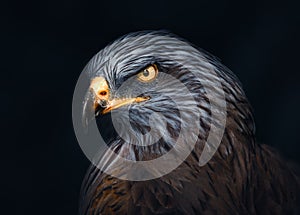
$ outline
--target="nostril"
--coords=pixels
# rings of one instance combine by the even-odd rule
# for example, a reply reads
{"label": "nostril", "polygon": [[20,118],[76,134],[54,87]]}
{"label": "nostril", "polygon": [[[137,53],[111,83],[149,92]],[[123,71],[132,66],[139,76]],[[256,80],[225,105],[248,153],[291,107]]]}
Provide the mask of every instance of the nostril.
{"label": "nostril", "polygon": [[103,96],[107,95],[107,91],[101,91],[100,90],[99,95]]}

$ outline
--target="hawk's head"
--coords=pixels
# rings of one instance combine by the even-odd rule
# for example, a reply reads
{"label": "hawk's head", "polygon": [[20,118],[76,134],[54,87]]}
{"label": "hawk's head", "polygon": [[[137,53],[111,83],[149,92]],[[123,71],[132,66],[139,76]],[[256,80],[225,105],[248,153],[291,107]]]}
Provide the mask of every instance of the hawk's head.
{"label": "hawk's head", "polygon": [[[235,76],[227,69],[218,62],[216,58],[212,57],[173,35],[159,32],[139,32],[121,38],[109,45],[94,56],[85,68],[90,78],[90,83],[84,104],[83,122],[87,125],[95,115],[100,132],[105,133],[105,140],[112,150],[127,159],[135,161],[146,161],[160,157],[168,152],[180,141],[181,145],[177,148],[177,152],[193,150],[195,144],[202,151],[210,131],[223,128],[223,132],[217,134],[222,136],[225,128],[235,130],[240,129],[247,135],[252,135],[254,131],[253,121],[247,100]],[[239,123],[243,120],[248,124]],[[226,113],[230,118],[229,122]]]}

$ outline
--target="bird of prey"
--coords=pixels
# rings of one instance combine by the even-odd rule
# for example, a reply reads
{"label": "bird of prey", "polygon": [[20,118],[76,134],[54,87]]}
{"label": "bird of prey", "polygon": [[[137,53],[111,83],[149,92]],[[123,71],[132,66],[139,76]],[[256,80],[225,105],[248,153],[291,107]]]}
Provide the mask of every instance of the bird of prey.
{"label": "bird of prey", "polygon": [[[177,36],[167,32],[153,31],[132,33],[122,37],[110,44],[94,56],[84,69],[91,79],[83,106],[83,122],[88,126],[91,120],[95,121],[110,152],[102,151],[88,171],[82,185],[80,200],[80,214],[237,214],[300,214],[299,206],[300,190],[298,174],[269,146],[257,143],[255,137],[255,126],[252,110],[239,81],[235,75],[220,63],[218,59]],[[202,154],[212,152],[204,163],[200,164]],[[222,131],[222,121],[215,114],[224,116],[224,126]],[[219,144],[215,145],[210,143],[220,138]],[[141,163],[146,164],[143,168],[134,166]],[[225,106],[216,101],[222,100],[222,94]],[[222,132],[211,132],[214,128]],[[160,159],[160,163],[151,162]],[[123,161],[116,164],[119,158]],[[125,165],[126,160],[132,162]],[[90,119],[91,114],[95,119]]]}

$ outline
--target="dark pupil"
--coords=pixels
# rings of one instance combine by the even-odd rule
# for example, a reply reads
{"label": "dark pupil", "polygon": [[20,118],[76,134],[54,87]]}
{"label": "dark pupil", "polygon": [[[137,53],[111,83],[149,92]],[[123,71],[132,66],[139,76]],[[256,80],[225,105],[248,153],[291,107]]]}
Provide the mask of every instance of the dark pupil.
{"label": "dark pupil", "polygon": [[149,77],[149,71],[148,70],[144,70],[143,72],[143,76],[147,77],[148,75]]}

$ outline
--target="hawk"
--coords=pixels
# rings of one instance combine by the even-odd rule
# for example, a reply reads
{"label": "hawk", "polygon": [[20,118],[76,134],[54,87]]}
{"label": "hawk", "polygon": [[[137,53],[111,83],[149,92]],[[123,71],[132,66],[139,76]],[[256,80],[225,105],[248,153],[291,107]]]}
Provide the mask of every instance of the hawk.
{"label": "hawk", "polygon": [[86,66],[85,71],[91,78],[83,106],[83,122],[87,128],[94,119],[107,147],[98,154],[88,171],[83,183],[80,198],[80,214],[245,214],[299,214],[299,177],[275,151],[266,145],[258,144],[255,139],[255,125],[251,108],[237,77],[216,58],[186,41],[170,33],[158,31],[132,33],[122,37],[110,44],[94,56]]}

